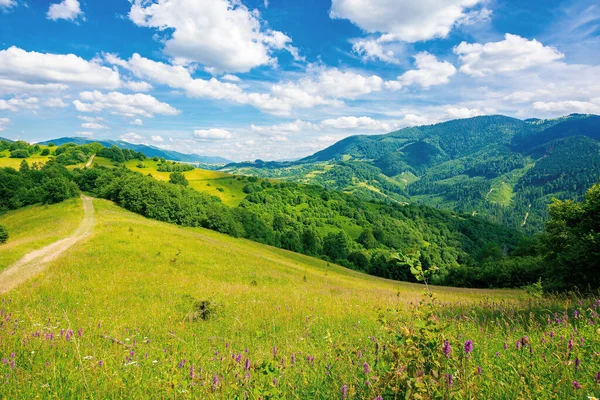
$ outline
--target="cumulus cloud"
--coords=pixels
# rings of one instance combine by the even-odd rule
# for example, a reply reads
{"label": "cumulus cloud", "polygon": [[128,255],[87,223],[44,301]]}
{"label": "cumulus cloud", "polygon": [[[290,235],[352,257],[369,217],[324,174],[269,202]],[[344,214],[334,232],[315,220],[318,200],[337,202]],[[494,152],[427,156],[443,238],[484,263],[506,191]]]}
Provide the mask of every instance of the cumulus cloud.
{"label": "cumulus cloud", "polygon": [[259,135],[273,136],[279,136],[291,134],[298,133],[305,130],[318,130],[318,126],[309,122],[304,121],[300,120],[296,120],[292,122],[266,126],[259,126],[252,124],[250,128],[251,132],[261,134]]}
{"label": "cumulus cloud", "polygon": [[154,136],[151,136],[152,141],[157,142],[164,142],[164,138],[160,137],[162,136],[156,135],[152,135]]}
{"label": "cumulus cloud", "polygon": [[46,100],[43,104],[47,107],[54,108],[63,108],[67,107],[67,106],[61,98],[51,98]]}
{"label": "cumulus cloud", "polygon": [[104,118],[100,117],[81,116],[78,116],[77,118],[85,122],[99,122],[104,120]]}
{"label": "cumulus cloud", "polygon": [[534,102],[532,106],[535,110],[553,113],[569,114],[570,113],[596,114],[600,114],[600,98],[595,98],[588,101],[580,101],[572,100],[552,102]]}
{"label": "cumulus cloud", "polygon": [[506,34],[503,41],[495,42],[491,42],[484,44],[476,43],[470,44],[463,42],[454,48],[454,52],[458,55],[462,64],[459,71],[474,76],[483,76],[495,73],[500,73],[523,70],[532,67],[550,63],[564,57],[564,55],[554,48],[546,46],[534,39],[530,40],[516,35]]}
{"label": "cumulus cloud", "polygon": [[46,84],[29,83],[16,80],[6,79],[0,78],[0,94],[19,94],[26,93],[30,94],[37,93],[55,93],[67,90],[69,88],[68,85],[52,83]]}
{"label": "cumulus cloud", "polygon": [[14,6],[16,6],[16,0],[0,0],[0,9],[8,9]]}
{"label": "cumulus cloud", "polygon": [[135,92],[147,92],[153,89],[152,85],[146,82],[142,81],[128,81],[124,83],[125,87]]}
{"label": "cumulus cloud", "polygon": [[120,136],[120,140],[130,143],[135,144],[139,144],[144,142],[144,137],[134,132],[131,132],[123,134]]}
{"label": "cumulus cloud", "polygon": [[388,122],[380,121],[364,116],[360,117],[350,116],[347,116],[334,119],[327,119],[321,122],[321,126],[325,128],[344,129],[357,129],[373,131],[390,131],[397,127],[397,123],[393,122],[392,123]]}
{"label": "cumulus cloud", "polygon": [[91,129],[95,130],[104,129],[108,129],[108,126],[99,123],[91,122],[86,122],[81,124],[81,127],[85,129]]}
{"label": "cumulus cloud", "polygon": [[93,132],[89,131],[76,131],[75,134],[80,137],[84,137],[89,139],[93,138]]}
{"label": "cumulus cloud", "polygon": [[11,122],[11,120],[7,118],[0,118],[0,131],[4,131],[8,126]]}
{"label": "cumulus cloud", "polygon": [[78,17],[84,15],[80,7],[80,4],[78,0],[64,0],[60,3],[51,5],[47,13],[47,18],[55,21],[59,19],[63,19],[73,21],[77,19]]}
{"label": "cumulus cloud", "polygon": [[19,83],[13,83],[13,86],[21,86],[22,89],[43,88],[42,84],[61,84],[53,88],[64,89],[66,85],[90,86],[96,88],[114,89],[121,86],[120,76],[118,72],[110,68],[101,65],[95,61],[90,62],[73,54],[60,55],[47,53],[31,52],[13,46],[5,50],[0,50],[0,79]]}
{"label": "cumulus cloud", "polygon": [[195,130],[193,134],[193,138],[198,140],[205,141],[212,141],[229,140],[234,136],[230,132],[224,129],[212,128],[211,129],[201,130]]}
{"label": "cumulus cloud", "polygon": [[131,121],[131,124],[134,125],[141,126],[143,125],[143,121],[140,119],[135,119]]}
{"label": "cumulus cloud", "polygon": [[356,54],[360,55],[364,62],[372,60],[380,60],[387,63],[398,64],[399,60],[395,56],[394,52],[390,50],[384,50],[380,40],[372,39],[358,39],[353,41],[353,50]]}
{"label": "cumulus cloud", "polygon": [[434,55],[422,51],[414,56],[417,69],[408,71],[402,75],[398,77],[397,81],[386,82],[386,87],[396,91],[404,86],[417,85],[426,88],[437,85],[447,84],[452,76],[456,74],[457,70],[452,64],[446,61],[439,62]]}
{"label": "cumulus cloud", "polygon": [[151,95],[143,94],[125,94],[118,92],[111,92],[104,94],[98,91],[88,92],[80,92],[80,99],[73,102],[77,110],[81,112],[99,112],[108,110],[115,114],[131,117],[138,115],[146,117],[152,117],[156,114],[170,116],[177,115],[181,112],[166,103],[159,101]]}
{"label": "cumulus cloud", "polygon": [[465,22],[471,8],[483,2],[483,0],[435,0],[425,1],[403,0],[333,0],[330,14],[331,18],[347,19],[365,31],[371,33],[382,33],[388,35],[387,40],[400,40],[406,42],[426,41],[435,38],[445,38],[454,26]]}
{"label": "cumulus cloud", "polygon": [[496,109],[488,108],[482,110],[478,108],[456,107],[451,107],[446,109],[446,117],[453,119],[462,119],[476,117],[474,116],[489,115],[495,113]]}
{"label": "cumulus cloud", "polygon": [[230,74],[227,74],[221,77],[221,79],[225,81],[234,82],[238,82],[242,80],[238,77],[238,76]]}
{"label": "cumulus cloud", "polygon": [[215,71],[246,72],[255,67],[275,63],[272,54],[274,50],[288,49],[297,57],[297,52],[291,45],[291,39],[281,32],[263,28],[258,11],[251,11],[238,0],[161,0],[157,2],[151,2],[144,0],[134,0],[128,17],[138,26],[153,28],[165,33],[164,52],[179,64],[200,63]]}
{"label": "cumulus cloud", "polygon": [[35,97],[31,97],[27,98],[13,98],[8,100],[0,99],[0,111],[6,111],[17,112],[24,109],[35,110],[39,108],[39,99]]}

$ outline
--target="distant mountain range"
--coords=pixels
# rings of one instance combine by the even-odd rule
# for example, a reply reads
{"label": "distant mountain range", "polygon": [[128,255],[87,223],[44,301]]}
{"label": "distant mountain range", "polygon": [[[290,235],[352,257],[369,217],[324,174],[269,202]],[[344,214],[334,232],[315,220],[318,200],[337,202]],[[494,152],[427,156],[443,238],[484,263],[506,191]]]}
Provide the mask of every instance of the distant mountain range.
{"label": "distant mountain range", "polygon": [[352,136],[310,156],[294,162],[256,162],[226,165],[222,170],[242,174],[281,178],[304,183],[311,183],[356,194],[363,198],[397,202],[414,202],[465,213],[485,215],[492,221],[534,232],[539,231],[547,217],[547,206],[554,197],[562,199],[580,199],[586,190],[600,179],[600,116],[574,114],[562,118],[546,120],[535,119],[521,120],[504,116],[486,116],[451,121],[435,125],[407,128],[384,135]]}
{"label": "distant mountain range", "polygon": [[140,144],[134,144],[122,141],[102,140],[92,140],[80,137],[64,137],[40,142],[40,144],[45,145],[52,143],[58,146],[67,143],[74,143],[80,145],[96,142],[101,144],[106,147],[116,146],[120,148],[130,149],[136,151],[144,153],[147,157],[163,157],[168,160],[183,162],[196,163],[211,165],[224,165],[232,162],[231,161],[221,157],[204,156],[193,154],[187,154],[158,148],[158,147]]}
{"label": "distant mountain range", "polygon": [[13,141],[7,138],[0,137],[0,141],[4,141],[13,142]]}

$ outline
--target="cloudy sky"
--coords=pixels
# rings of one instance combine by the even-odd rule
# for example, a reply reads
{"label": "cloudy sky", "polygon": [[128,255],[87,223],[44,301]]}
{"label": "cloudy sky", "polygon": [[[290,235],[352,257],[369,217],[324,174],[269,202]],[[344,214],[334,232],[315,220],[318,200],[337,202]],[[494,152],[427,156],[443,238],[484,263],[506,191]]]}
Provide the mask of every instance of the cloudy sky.
{"label": "cloudy sky", "polygon": [[349,135],[384,133],[403,127],[487,114],[548,118],[575,112],[600,114],[600,3],[593,0],[191,0],[0,0],[0,136],[35,141],[65,136],[81,136],[98,139],[116,139],[149,144],[190,153],[222,156],[233,160],[288,159],[308,155]]}

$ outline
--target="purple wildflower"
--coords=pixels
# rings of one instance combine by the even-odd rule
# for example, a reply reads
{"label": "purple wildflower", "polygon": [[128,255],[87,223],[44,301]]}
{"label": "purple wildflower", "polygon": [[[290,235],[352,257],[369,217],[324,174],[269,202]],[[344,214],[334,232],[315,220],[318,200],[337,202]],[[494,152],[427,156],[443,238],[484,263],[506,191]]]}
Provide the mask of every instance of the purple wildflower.
{"label": "purple wildflower", "polygon": [[482,373],[482,368],[483,367],[479,366],[477,368],[477,373],[480,374]]}
{"label": "purple wildflower", "polygon": [[347,397],[348,391],[348,387],[347,385],[343,385],[341,389],[342,399],[343,400],[345,400]]}
{"label": "purple wildflower", "polygon": [[371,372],[369,364],[366,361],[363,365],[363,370],[365,374],[369,374]]}
{"label": "purple wildflower", "polygon": [[276,386],[278,382],[277,378],[274,378],[273,381],[273,385],[275,385]]}
{"label": "purple wildflower", "polygon": [[104,365],[103,361],[101,360],[98,361],[98,366],[101,367]]}
{"label": "purple wildflower", "polygon": [[183,359],[183,361],[182,359],[178,365],[178,368],[181,368],[179,369],[183,368],[186,362],[186,359]]}
{"label": "purple wildflower", "polygon": [[78,331],[78,335],[80,338],[83,334],[83,328],[80,328]]}
{"label": "purple wildflower", "polygon": [[598,372],[596,376],[596,380],[598,384],[599,383],[600,385],[600,372]]}
{"label": "purple wildflower", "polygon": [[447,358],[450,358],[451,352],[452,350],[448,340],[445,340],[444,343],[443,348],[443,352]]}
{"label": "purple wildflower", "polygon": [[219,377],[216,373],[213,377],[213,387],[214,389],[218,388],[219,384]]}
{"label": "purple wildflower", "polygon": [[448,385],[448,386],[452,387],[453,385],[453,375],[451,374],[447,374],[446,377],[446,381]]}
{"label": "purple wildflower", "polygon": [[580,360],[577,356],[575,360],[575,369],[579,369],[580,365]]}
{"label": "purple wildflower", "polygon": [[467,340],[464,345],[464,350],[467,355],[473,351],[473,342],[471,340]]}
{"label": "purple wildflower", "polygon": [[272,350],[272,353],[275,358],[277,355],[277,348],[275,345]]}
{"label": "purple wildflower", "polygon": [[245,362],[244,369],[244,370],[248,371],[250,368],[250,360],[247,358]]}
{"label": "purple wildflower", "polygon": [[521,348],[521,342],[522,341],[518,340],[516,342],[516,348],[519,349]]}
{"label": "purple wildflower", "polygon": [[568,344],[568,349],[571,350],[573,349],[573,343],[571,339],[569,339]]}
{"label": "purple wildflower", "polygon": [[579,389],[581,389],[582,388],[580,384],[576,381],[573,381],[573,387],[578,390]]}
{"label": "purple wildflower", "polygon": [[507,350],[508,347],[506,343],[504,343],[504,350]]}

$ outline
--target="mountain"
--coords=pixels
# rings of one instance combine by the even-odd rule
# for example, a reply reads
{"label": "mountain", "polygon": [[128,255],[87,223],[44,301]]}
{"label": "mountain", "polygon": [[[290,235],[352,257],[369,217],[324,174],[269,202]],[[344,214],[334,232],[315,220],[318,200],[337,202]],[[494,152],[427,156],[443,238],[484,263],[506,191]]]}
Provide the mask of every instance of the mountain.
{"label": "mountain", "polygon": [[74,143],[80,145],[96,142],[101,144],[106,147],[116,146],[121,148],[125,148],[144,153],[147,157],[163,157],[166,159],[174,161],[205,164],[214,165],[223,165],[231,163],[231,161],[221,157],[204,156],[193,154],[186,154],[174,151],[162,149],[154,146],[139,144],[134,144],[122,141],[102,140],[91,140],[80,137],[64,137],[41,142],[40,144],[45,145],[52,143],[58,146],[67,143]]}
{"label": "mountain", "polygon": [[13,142],[13,141],[7,138],[0,137],[0,141],[2,141]]}
{"label": "mountain", "polygon": [[600,116],[574,114],[565,117],[547,120],[533,119],[522,120],[504,116],[486,116],[450,121],[434,125],[406,128],[383,135],[351,136],[321,151],[295,162],[283,163],[268,163],[260,162],[228,165],[224,169],[230,172],[287,179],[298,182],[318,184],[328,188],[353,193],[364,199],[376,199],[389,202],[413,202],[464,213],[481,215],[510,227],[524,229],[529,232],[539,232],[547,218],[547,206],[554,198],[578,200],[600,177]]}

